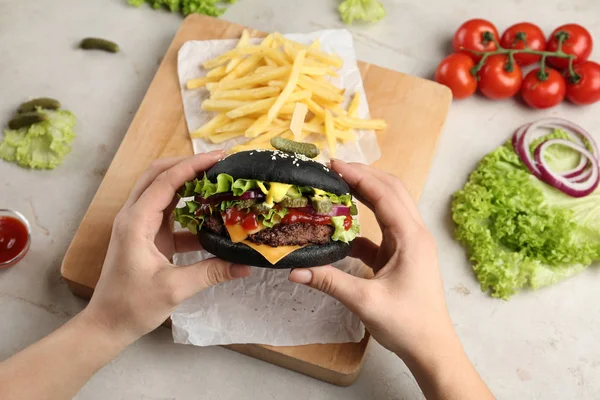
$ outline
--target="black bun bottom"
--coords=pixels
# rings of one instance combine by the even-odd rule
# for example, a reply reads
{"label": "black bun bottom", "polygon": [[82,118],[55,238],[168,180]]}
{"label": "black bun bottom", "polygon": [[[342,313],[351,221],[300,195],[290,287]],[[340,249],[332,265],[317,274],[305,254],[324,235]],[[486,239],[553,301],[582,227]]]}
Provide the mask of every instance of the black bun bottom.
{"label": "black bun bottom", "polygon": [[211,232],[204,230],[200,230],[198,234],[200,242],[204,249],[219,258],[234,263],[266,268],[279,269],[320,266],[330,264],[346,257],[350,253],[351,245],[341,242],[331,242],[325,245],[313,245],[304,247],[289,254],[276,264],[272,264],[268,261],[258,252],[242,243],[234,243],[229,239]]}

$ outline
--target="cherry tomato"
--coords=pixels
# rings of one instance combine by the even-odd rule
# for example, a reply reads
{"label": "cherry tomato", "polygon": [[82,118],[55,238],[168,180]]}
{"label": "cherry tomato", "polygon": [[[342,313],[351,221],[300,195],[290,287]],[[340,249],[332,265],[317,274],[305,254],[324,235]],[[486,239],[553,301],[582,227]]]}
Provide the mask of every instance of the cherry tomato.
{"label": "cherry tomato", "polygon": [[522,80],[522,72],[520,67],[515,63],[513,64],[512,71],[506,71],[508,56],[499,54],[488,57],[482,69],[478,72],[479,80],[479,89],[487,98],[499,100],[511,97],[518,93]]}
{"label": "cherry tomato", "polygon": [[[558,47],[558,40],[557,35],[559,32],[563,32],[567,34],[567,38],[562,45],[562,49],[565,53],[575,55],[576,57],[573,62],[575,64],[580,64],[586,61],[589,57],[592,51],[593,43],[592,35],[583,27],[577,24],[567,24],[559,27],[553,31],[548,39],[547,48],[548,51],[557,51]],[[568,66],[568,59],[564,58],[548,57],[548,63],[553,66],[559,69],[566,69]]]}
{"label": "cherry tomato", "polygon": [[591,61],[587,61],[582,64],[574,66],[575,72],[580,76],[580,80],[576,83],[570,83],[567,77],[567,91],[566,96],[572,103],[580,105],[585,105],[594,103],[600,100],[600,64]]}
{"label": "cherry tomato", "polygon": [[448,56],[440,63],[435,72],[435,80],[439,83],[448,86],[452,91],[454,99],[462,99],[470,96],[477,90],[477,80],[470,72],[476,63],[467,55],[462,53],[456,53]]}
{"label": "cherry tomato", "polygon": [[480,60],[481,56],[469,52],[468,50],[481,51],[492,51],[496,49],[496,45],[493,41],[489,41],[484,44],[483,34],[486,32],[491,32],[494,38],[498,41],[498,32],[495,26],[489,21],[481,19],[472,19],[463,23],[458,29],[454,35],[452,43],[455,52],[462,52],[468,55],[476,62]]}
{"label": "cherry tomato", "polygon": [[[511,26],[502,35],[500,42],[501,46],[508,49],[524,49],[526,45],[531,49],[541,51],[545,49],[546,45],[546,40],[543,31],[536,25],[526,22],[522,22]],[[534,63],[540,60],[541,56],[530,54],[521,53],[513,55],[515,60],[520,66],[526,66]]]}
{"label": "cherry tomato", "polygon": [[564,99],[566,92],[566,83],[564,78],[558,71],[551,68],[546,68],[546,72],[548,76],[547,80],[541,81],[538,76],[541,68],[536,68],[529,72],[523,81],[521,93],[523,99],[530,107],[541,109],[552,107],[560,103]]}

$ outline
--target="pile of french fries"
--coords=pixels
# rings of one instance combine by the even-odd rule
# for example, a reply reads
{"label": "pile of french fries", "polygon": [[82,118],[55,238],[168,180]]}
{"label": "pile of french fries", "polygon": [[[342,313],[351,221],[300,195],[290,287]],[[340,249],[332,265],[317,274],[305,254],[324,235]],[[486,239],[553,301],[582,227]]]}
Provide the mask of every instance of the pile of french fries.
{"label": "pile of french fries", "polygon": [[192,138],[203,138],[213,143],[220,143],[239,137],[247,137],[248,141],[233,147],[232,152],[261,148],[271,148],[270,140],[278,136],[297,141],[310,141],[322,149],[327,146],[331,157],[335,157],[337,143],[357,140],[354,129],[385,129],[386,123],[382,120],[366,120],[358,118],[360,95],[355,93],[347,109],[343,108],[345,91],[329,82],[328,77],[338,77],[337,71],[343,66],[343,60],[338,56],[321,51],[318,39],[310,45],[304,45],[290,40],[277,33],[267,35],[259,45],[249,45],[250,36],[248,31],[244,30],[236,48],[202,64],[208,71],[205,77],[190,80],[185,84],[188,90],[206,88],[210,93],[210,97],[202,103],[202,110],[215,112],[216,116],[199,129],[191,133]]}

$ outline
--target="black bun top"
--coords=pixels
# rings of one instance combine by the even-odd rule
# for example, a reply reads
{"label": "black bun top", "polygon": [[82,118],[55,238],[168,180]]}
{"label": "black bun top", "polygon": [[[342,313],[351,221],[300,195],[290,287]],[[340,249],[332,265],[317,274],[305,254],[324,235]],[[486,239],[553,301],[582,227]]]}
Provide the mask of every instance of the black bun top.
{"label": "black bun top", "polygon": [[219,174],[224,173],[231,175],[235,179],[244,178],[272,182],[277,182],[317,188],[338,195],[349,193],[351,188],[337,173],[331,170],[325,165],[301,155],[295,155],[275,150],[264,150],[260,149],[235,153],[223,159],[206,172],[208,179],[214,182]]}

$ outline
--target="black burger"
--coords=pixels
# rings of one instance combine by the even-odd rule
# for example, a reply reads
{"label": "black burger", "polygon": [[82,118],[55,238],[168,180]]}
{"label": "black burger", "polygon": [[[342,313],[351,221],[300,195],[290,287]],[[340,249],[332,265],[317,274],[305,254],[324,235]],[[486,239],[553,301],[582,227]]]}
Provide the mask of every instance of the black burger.
{"label": "black burger", "polygon": [[275,150],[252,150],[232,154],[217,163],[201,177],[186,183],[180,194],[185,200],[185,206],[175,210],[176,220],[184,227],[197,234],[204,249],[222,259],[236,263],[271,268],[308,267],[329,264],[342,259],[348,255],[352,241],[360,231],[356,217],[357,210],[348,185],[340,176],[325,165],[299,154],[293,154]]}

